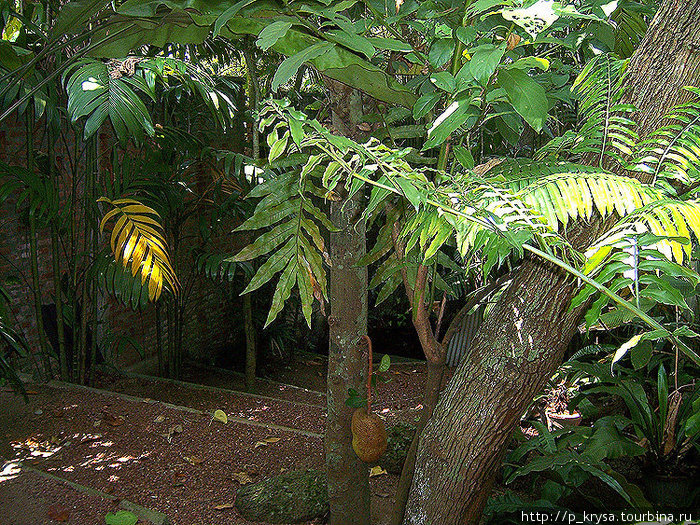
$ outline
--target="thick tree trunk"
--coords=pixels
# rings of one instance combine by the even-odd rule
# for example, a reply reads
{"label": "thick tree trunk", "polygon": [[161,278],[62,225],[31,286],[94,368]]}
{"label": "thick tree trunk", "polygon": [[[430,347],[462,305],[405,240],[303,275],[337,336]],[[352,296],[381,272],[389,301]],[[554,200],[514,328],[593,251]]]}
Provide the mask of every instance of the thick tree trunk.
{"label": "thick tree trunk", "polygon": [[[463,361],[443,393],[433,416],[420,439],[416,468],[404,522],[413,525],[439,523],[443,525],[478,523],[500,465],[505,448],[520,417],[534,396],[561,363],[563,353],[576,328],[581,312],[566,313],[575,288],[573,281],[557,270],[537,260],[527,260],[476,336],[473,354]],[[646,136],[659,122],[659,117],[685,96],[678,90],[685,85],[697,85],[700,72],[700,36],[695,30],[700,24],[700,0],[668,0],[663,3],[639,49],[631,61],[626,84],[629,88],[628,97],[639,109],[640,136]],[[589,234],[580,228],[572,234],[580,241]]]}
{"label": "thick tree trunk", "polygon": [[[331,203],[331,221],[340,231],[330,234],[330,255],[333,265],[330,272],[329,352],[327,390],[328,408],[325,446],[331,525],[370,525],[370,500],[368,468],[357,456],[352,447],[351,421],[353,409],[345,405],[350,387],[361,392],[366,381],[367,361],[364,351],[365,344],[361,337],[367,334],[367,267],[357,267],[357,261],[366,251],[365,225],[360,218],[363,209],[362,194],[358,192],[348,200]],[[344,85],[327,79],[326,83],[331,93],[331,105],[334,127],[342,134],[356,139],[362,114],[362,102],[360,94]]]}

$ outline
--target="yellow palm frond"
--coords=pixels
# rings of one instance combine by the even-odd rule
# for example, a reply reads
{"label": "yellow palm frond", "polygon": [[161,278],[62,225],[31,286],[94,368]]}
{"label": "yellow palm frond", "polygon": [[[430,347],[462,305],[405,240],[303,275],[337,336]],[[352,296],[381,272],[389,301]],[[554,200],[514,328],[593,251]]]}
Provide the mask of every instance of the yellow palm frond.
{"label": "yellow palm frond", "polygon": [[177,294],[180,286],[169,257],[159,214],[151,208],[134,199],[127,198],[113,200],[103,197],[97,200],[106,203],[113,207],[101,220],[100,231],[104,231],[106,225],[111,219],[115,219],[110,240],[110,245],[116,261],[126,269],[130,266],[132,277],[140,272],[142,285],[148,282],[148,294],[151,301],[157,300],[161,295],[164,282],[173,294]]}

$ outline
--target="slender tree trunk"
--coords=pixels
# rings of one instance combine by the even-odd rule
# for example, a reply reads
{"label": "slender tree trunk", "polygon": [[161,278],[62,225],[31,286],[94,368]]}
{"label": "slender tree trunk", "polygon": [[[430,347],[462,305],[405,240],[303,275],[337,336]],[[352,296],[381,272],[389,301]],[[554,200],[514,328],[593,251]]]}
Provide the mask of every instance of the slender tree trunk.
{"label": "slender tree trunk", "polygon": [[253,312],[251,298],[251,294],[244,295],[244,327],[246,342],[245,384],[247,392],[251,392],[255,389],[256,369],[256,362],[257,352],[255,334],[255,328],[253,322]]}
{"label": "slender tree trunk", "polygon": [[[330,255],[333,265],[330,271],[329,355],[327,389],[328,409],[325,448],[330,504],[330,525],[370,525],[370,497],[367,465],[361,462],[352,448],[351,420],[353,409],[345,405],[349,387],[361,391],[366,381],[367,367],[362,336],[367,334],[367,267],[357,267],[357,261],[366,252],[365,225],[360,218],[363,206],[361,193],[357,193],[350,199],[331,203],[331,221],[340,230],[330,235]],[[342,84],[328,80],[327,85],[331,92],[331,104],[334,127],[347,136],[357,136],[356,124],[361,123],[362,103],[360,94]]]}
{"label": "slender tree trunk", "polygon": [[42,299],[41,284],[38,272],[38,256],[37,239],[38,235],[36,223],[36,219],[31,211],[30,214],[30,267],[34,299],[35,315],[40,348],[45,369],[45,377],[49,379],[53,376],[53,372],[49,354],[49,347],[44,329],[42,314]]}
{"label": "slender tree trunk", "polygon": [[[565,350],[579,322],[582,311],[567,312],[572,295],[576,290],[575,283],[556,269],[537,260],[529,259],[522,266],[517,275],[477,334],[473,353],[461,363],[442,395],[433,416],[420,439],[416,469],[404,522],[413,525],[439,523],[443,525],[478,523],[512,432],[528,404],[560,364]],[[678,90],[685,85],[697,85],[700,74],[700,36],[695,29],[700,26],[700,0],[668,0],[663,3],[639,49],[632,58],[626,83],[629,87],[628,98],[639,108],[640,136],[649,133],[659,122],[659,117],[685,96]],[[574,233],[580,243],[591,234],[579,227]]]}
{"label": "slender tree trunk", "polygon": [[60,254],[58,232],[56,225],[52,223],[51,228],[51,240],[52,262],[54,291],[56,308],[57,328],[59,351],[59,355],[60,377],[63,382],[69,380],[69,374],[65,344],[65,334],[63,316],[63,303],[60,268]]}
{"label": "slender tree trunk", "polygon": [[[42,313],[42,295],[41,284],[38,271],[38,234],[36,218],[30,201],[29,219],[30,225],[30,268],[33,292],[36,323],[41,353],[45,369],[44,373],[49,380],[53,375],[49,353],[49,347],[44,329]],[[27,168],[34,173],[34,113],[33,108],[30,104],[26,110],[26,159]]]}
{"label": "slender tree trunk", "polygon": [[427,362],[428,371],[423,398],[423,408],[417,425],[415,434],[408,451],[403,466],[396,492],[396,496],[391,518],[390,525],[400,525],[403,521],[411,485],[413,480],[419,442],[419,439],[437,404],[446,367],[444,363],[439,364]]}
{"label": "slender tree trunk", "polygon": [[160,300],[158,300],[155,305],[156,333],[156,344],[158,367],[158,376],[163,378],[164,374],[163,344],[162,337],[162,328],[161,305]]}

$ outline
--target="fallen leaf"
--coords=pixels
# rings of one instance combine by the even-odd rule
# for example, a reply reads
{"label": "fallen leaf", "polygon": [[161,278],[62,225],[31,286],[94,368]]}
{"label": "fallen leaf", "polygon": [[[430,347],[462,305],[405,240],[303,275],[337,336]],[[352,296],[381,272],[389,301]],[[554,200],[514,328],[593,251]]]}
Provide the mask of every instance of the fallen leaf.
{"label": "fallen leaf", "polygon": [[369,124],[364,122],[357,125],[357,128],[362,131],[367,132],[371,131],[371,128]]}
{"label": "fallen leaf", "polygon": [[67,522],[70,517],[70,512],[65,508],[59,504],[54,504],[48,508],[48,517],[52,520],[62,522]]}
{"label": "fallen leaf", "polygon": [[254,448],[264,447],[278,442],[282,439],[278,437],[268,437],[266,438],[265,438],[261,441],[257,441],[255,444]]}
{"label": "fallen leaf", "polygon": [[246,472],[243,471],[239,472],[234,472],[232,475],[233,480],[237,482],[241,485],[246,485],[244,484],[252,483],[253,481],[252,477]]}
{"label": "fallen leaf", "polygon": [[103,421],[109,425],[114,427],[122,425],[125,421],[123,416],[115,416],[107,412],[103,412]]}
{"label": "fallen leaf", "polygon": [[134,514],[128,511],[124,510],[120,510],[115,513],[109,513],[105,515],[105,523],[108,525],[134,525],[138,522],[138,517]]}
{"label": "fallen leaf", "polygon": [[100,426],[102,421],[100,420],[95,420],[93,423],[93,427],[95,427],[95,428]]}
{"label": "fallen leaf", "polygon": [[98,440],[102,438],[102,434],[86,434],[82,436],[79,444],[83,444],[93,442]]}
{"label": "fallen leaf", "polygon": [[213,508],[216,510],[224,510],[231,509],[235,508],[235,507],[234,503],[225,503],[227,504],[218,505]]}
{"label": "fallen leaf", "polygon": [[186,457],[188,456],[183,456],[183,459],[189,463],[194,466],[203,463],[203,459],[200,458],[196,456]]}
{"label": "fallen leaf", "polygon": [[390,496],[390,493],[380,492],[375,492],[374,495],[381,498],[386,498]]}
{"label": "fallen leaf", "polygon": [[226,414],[223,410],[217,409],[213,414],[213,420],[215,420],[221,422],[225,424],[228,422],[228,418]]}
{"label": "fallen leaf", "polygon": [[387,471],[380,466],[378,465],[373,467],[370,470],[369,477],[374,477],[387,474]]}
{"label": "fallen leaf", "polygon": [[178,424],[171,428],[171,431],[178,434],[183,432],[183,428],[182,425]]}
{"label": "fallen leaf", "polygon": [[158,415],[154,420],[154,423],[161,423],[165,420],[165,416],[161,414],[162,415]]}

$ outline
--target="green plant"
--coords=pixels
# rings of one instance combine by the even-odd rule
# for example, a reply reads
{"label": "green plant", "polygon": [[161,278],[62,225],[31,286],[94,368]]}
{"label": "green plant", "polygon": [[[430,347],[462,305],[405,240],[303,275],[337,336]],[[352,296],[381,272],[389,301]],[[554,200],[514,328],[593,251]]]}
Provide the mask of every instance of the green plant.
{"label": "green plant", "polygon": [[657,358],[637,372],[620,366],[614,376],[608,367],[600,364],[571,363],[573,369],[586,372],[598,381],[581,392],[588,398],[595,393],[621,398],[629,414],[628,426],[637,440],[644,448],[644,465],[651,473],[662,475],[692,473],[693,457],[700,453],[700,384],[697,380],[697,373],[690,375],[681,368],[676,370],[675,384],[670,385],[664,362]]}
{"label": "green plant", "polygon": [[13,354],[19,357],[25,357],[31,354],[29,347],[23,335],[15,329],[12,317],[10,306],[11,299],[9,294],[4,287],[0,285],[0,382],[5,381],[9,383],[12,388],[24,396],[25,401],[28,401],[26,391],[11,362],[11,358]]}
{"label": "green plant", "polygon": [[[598,509],[605,509],[605,505],[599,500],[595,491],[584,485],[589,479],[594,478],[605,484],[623,498],[626,503],[638,509],[651,507],[636,485],[628,483],[625,478],[610,467],[606,460],[643,454],[644,449],[621,433],[628,424],[626,418],[619,416],[609,416],[596,420],[592,426],[571,427],[550,431],[541,422],[531,422],[538,435],[527,439],[518,429],[515,437],[523,442],[507,456],[504,468],[504,480],[507,485],[520,477],[531,475],[534,492],[552,505],[560,504],[573,496],[583,498]],[[543,485],[542,476],[546,480]]]}

